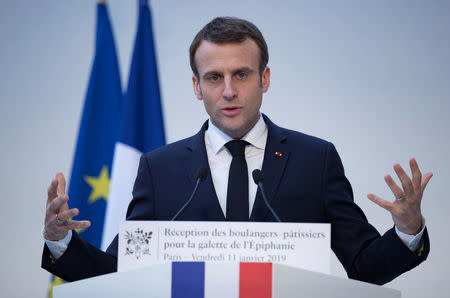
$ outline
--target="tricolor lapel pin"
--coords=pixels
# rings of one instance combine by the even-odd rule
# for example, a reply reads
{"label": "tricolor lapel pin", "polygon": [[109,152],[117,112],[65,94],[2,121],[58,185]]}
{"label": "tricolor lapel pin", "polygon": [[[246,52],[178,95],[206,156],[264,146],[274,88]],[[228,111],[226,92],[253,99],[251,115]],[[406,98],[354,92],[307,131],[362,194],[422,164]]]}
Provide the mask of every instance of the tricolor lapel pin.
{"label": "tricolor lapel pin", "polygon": [[281,152],[275,152],[275,156],[276,154],[279,158],[280,156],[281,158],[282,154]]}

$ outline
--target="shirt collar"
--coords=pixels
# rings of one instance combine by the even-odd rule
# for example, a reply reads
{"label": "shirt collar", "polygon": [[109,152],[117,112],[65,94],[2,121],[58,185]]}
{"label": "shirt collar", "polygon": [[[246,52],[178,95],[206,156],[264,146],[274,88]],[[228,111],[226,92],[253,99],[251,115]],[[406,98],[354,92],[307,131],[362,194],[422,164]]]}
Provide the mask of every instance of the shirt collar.
{"label": "shirt collar", "polygon": [[[253,127],[242,139],[246,141],[255,147],[261,149],[265,150],[266,140],[268,138],[264,138],[264,136],[267,126],[263,119],[261,113],[259,119]],[[225,144],[234,139],[229,136],[223,132],[212,123],[211,119],[209,119],[208,128],[208,132],[207,137],[213,152],[216,154],[223,148]]]}

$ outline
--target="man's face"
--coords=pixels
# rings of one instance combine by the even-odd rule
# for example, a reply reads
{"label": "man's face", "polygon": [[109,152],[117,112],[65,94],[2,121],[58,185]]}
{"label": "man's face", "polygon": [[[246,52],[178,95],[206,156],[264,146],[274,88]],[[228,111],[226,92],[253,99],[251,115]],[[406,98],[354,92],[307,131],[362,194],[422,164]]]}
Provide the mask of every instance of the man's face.
{"label": "man's face", "polygon": [[267,66],[261,75],[259,71],[259,63],[260,51],[256,43],[251,39],[247,39],[240,43],[217,44],[207,41],[202,41],[195,54],[195,61],[198,71],[199,79],[193,76],[193,84],[196,97],[204,102],[205,108],[215,126],[232,138],[238,139],[244,136],[256,123],[259,119],[259,112],[262,101],[262,94],[268,90],[270,82],[270,70]]}

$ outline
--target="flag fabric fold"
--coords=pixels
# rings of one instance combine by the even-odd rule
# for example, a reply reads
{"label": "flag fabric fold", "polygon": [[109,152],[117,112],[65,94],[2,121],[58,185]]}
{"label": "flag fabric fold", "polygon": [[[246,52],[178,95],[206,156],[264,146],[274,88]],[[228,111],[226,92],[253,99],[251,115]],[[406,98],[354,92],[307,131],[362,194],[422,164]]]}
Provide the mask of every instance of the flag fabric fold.
{"label": "flag fabric fold", "polygon": [[[91,227],[85,230],[78,231],[82,237],[100,249],[103,230],[106,203],[108,199],[109,184],[115,144],[118,138],[119,125],[122,97],[121,83],[116,51],[111,24],[109,18],[106,3],[97,3],[97,20],[95,52],[82,114],[68,190],[70,208],[78,208],[80,212],[80,218],[91,221]],[[53,277],[50,286],[50,297],[52,285],[56,283],[57,279]]]}
{"label": "flag fabric fold", "polygon": [[119,139],[116,144],[114,156],[111,182],[103,235],[102,249],[106,249],[118,232],[120,222],[125,220],[127,207],[132,197],[132,190],[140,157],[144,153],[153,150],[165,144],[165,138],[163,120],[155,50],[153,38],[150,9],[147,0],[138,0],[139,12],[137,30],[127,89],[124,99],[122,112],[122,120],[119,135]]}

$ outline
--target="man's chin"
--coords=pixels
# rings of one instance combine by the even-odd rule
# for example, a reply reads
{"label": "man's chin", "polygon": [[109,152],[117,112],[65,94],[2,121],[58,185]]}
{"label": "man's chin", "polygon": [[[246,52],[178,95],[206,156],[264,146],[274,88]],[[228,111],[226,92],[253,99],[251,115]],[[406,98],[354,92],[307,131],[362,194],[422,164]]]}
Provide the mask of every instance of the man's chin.
{"label": "man's chin", "polygon": [[236,125],[232,126],[228,125],[229,126],[224,126],[223,130],[222,128],[221,130],[229,136],[235,139],[239,139],[243,137],[250,129],[249,129],[242,125]]}

